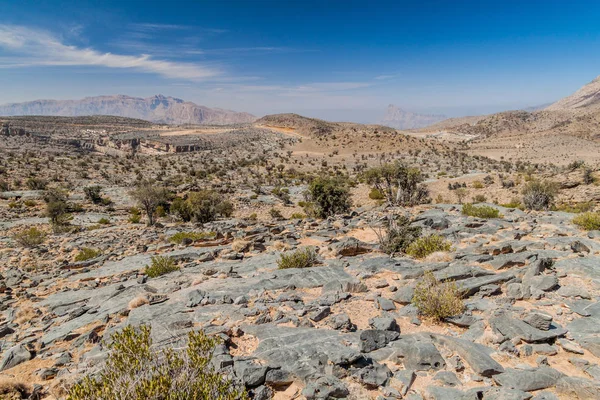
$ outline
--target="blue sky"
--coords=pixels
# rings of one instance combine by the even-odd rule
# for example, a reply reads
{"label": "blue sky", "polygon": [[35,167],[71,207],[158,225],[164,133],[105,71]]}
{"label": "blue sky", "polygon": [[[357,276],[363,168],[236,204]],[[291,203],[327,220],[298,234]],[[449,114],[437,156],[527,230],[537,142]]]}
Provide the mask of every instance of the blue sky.
{"label": "blue sky", "polygon": [[42,98],[68,99],[107,94],[146,96],[162,93],[209,106],[252,112],[257,115],[279,112],[293,112],[330,119],[343,119],[361,122],[377,121],[390,103],[415,111],[459,116],[532,106],[557,100],[600,75],[600,1],[509,0],[449,1],[256,1],[100,1],[0,0],[0,103],[18,102]]}

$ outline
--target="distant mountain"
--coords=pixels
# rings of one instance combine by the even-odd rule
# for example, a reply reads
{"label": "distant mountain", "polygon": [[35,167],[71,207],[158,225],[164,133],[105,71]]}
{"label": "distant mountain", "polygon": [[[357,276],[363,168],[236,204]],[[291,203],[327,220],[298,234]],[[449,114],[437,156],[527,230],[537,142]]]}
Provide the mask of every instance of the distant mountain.
{"label": "distant mountain", "polygon": [[141,119],[159,123],[176,124],[227,124],[252,122],[257,118],[249,113],[238,112],[216,108],[210,108],[176,98],[159,95],[146,98],[140,98],[121,95],[90,97],[79,100],[38,100],[29,102],[0,105],[0,116],[40,115],[57,116],[73,116],[108,115]]}
{"label": "distant mountain", "polygon": [[412,129],[421,128],[446,119],[448,118],[446,116],[442,115],[419,114],[404,110],[394,105],[390,104],[383,119],[379,122],[380,124],[402,130],[405,129]]}
{"label": "distant mountain", "polygon": [[550,111],[567,110],[571,110],[596,106],[600,106],[600,75],[591,82],[581,88],[573,94],[562,99],[550,105],[546,110]]}

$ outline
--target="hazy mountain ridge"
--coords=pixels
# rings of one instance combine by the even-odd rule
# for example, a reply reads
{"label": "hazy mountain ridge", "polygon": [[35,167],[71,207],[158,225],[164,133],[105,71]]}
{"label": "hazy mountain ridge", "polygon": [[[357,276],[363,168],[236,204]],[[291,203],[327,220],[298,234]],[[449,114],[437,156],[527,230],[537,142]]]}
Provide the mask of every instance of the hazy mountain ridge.
{"label": "hazy mountain ridge", "polygon": [[154,122],[173,124],[227,124],[253,122],[257,117],[247,113],[202,106],[176,98],[159,95],[146,98],[140,98],[122,95],[106,96],[89,97],[79,100],[38,100],[22,103],[0,105],[0,115],[5,116],[32,115],[67,116],[108,115],[148,120]]}
{"label": "hazy mountain ridge", "polygon": [[379,124],[399,129],[415,129],[420,128],[437,123],[448,118],[446,115],[425,114],[413,113],[414,112],[407,111],[392,104],[390,104],[387,109],[385,115]]}

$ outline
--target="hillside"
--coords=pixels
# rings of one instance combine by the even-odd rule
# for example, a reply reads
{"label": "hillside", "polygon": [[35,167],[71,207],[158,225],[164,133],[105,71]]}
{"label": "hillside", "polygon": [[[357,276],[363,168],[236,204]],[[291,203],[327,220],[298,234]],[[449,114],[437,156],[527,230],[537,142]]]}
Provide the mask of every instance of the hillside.
{"label": "hillside", "polygon": [[591,82],[584,86],[575,93],[560,100],[552,104],[545,109],[549,111],[566,110],[572,110],[600,106],[600,75]]}
{"label": "hillside", "polygon": [[419,128],[434,124],[435,123],[447,119],[446,115],[424,114],[420,114],[407,111],[390,103],[383,118],[380,122],[381,125],[387,126],[402,130]]}
{"label": "hillside", "polygon": [[176,98],[159,95],[146,98],[140,98],[121,95],[109,96],[88,97],[80,100],[38,100],[29,102],[0,105],[0,116],[33,115],[66,116],[110,115],[147,120],[152,122],[172,124],[227,124],[253,122],[256,118],[251,114],[202,106]]}

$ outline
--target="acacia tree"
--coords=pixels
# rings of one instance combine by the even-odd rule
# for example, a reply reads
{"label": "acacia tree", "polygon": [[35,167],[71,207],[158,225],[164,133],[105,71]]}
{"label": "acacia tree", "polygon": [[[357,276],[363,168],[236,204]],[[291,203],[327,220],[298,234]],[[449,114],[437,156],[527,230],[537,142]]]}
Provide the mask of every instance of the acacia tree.
{"label": "acacia tree", "polygon": [[155,185],[149,181],[142,181],[135,189],[130,192],[130,195],[138,202],[139,206],[143,208],[146,213],[148,220],[148,225],[151,226],[155,224],[156,207],[167,200],[167,191],[163,188]]}
{"label": "acacia tree", "polygon": [[388,163],[378,167],[374,167],[366,171],[364,176],[368,184],[372,185],[382,193],[384,194],[388,202],[393,205],[411,206],[425,203],[429,201],[428,197],[429,193],[425,185],[422,184],[424,177],[419,169],[408,167],[399,162]]}

